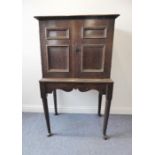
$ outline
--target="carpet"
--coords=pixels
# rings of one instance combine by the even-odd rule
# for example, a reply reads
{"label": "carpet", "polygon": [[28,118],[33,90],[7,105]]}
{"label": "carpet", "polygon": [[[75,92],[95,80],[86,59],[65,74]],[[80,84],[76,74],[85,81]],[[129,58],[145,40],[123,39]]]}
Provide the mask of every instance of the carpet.
{"label": "carpet", "polygon": [[23,113],[22,130],[23,128],[22,139],[22,147],[23,155],[132,155],[132,115],[110,115],[107,133],[111,138],[105,141],[102,136],[103,120],[103,116],[99,117],[94,114],[60,114],[57,116],[50,114],[51,129],[54,134],[55,135],[51,137],[47,137],[47,131],[44,116],[42,113]]}

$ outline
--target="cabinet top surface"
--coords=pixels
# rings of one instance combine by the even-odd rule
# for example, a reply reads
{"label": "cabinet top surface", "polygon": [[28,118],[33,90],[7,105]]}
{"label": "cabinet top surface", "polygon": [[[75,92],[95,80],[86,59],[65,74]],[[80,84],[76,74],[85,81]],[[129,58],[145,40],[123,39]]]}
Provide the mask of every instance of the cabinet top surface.
{"label": "cabinet top surface", "polygon": [[88,18],[114,18],[114,19],[118,17],[120,15],[118,14],[103,14],[105,15],[101,14],[96,14],[98,15],[62,15],[48,16],[35,16],[33,17],[39,20],[44,19],[63,19],[61,18],[66,19],[76,19],[83,18],[81,19]]}
{"label": "cabinet top surface", "polygon": [[86,79],[82,78],[43,78],[39,81],[42,82],[52,82],[56,83],[60,82],[73,83],[111,83],[112,81],[112,80],[108,78],[101,79],[95,78],[97,79],[84,78]]}

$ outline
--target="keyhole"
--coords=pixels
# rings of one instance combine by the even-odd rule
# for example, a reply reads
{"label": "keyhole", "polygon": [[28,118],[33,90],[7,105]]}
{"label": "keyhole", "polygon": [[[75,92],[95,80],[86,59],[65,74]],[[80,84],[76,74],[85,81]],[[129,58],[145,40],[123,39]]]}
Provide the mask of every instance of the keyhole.
{"label": "keyhole", "polygon": [[80,52],[80,48],[78,46],[76,49],[76,52]]}

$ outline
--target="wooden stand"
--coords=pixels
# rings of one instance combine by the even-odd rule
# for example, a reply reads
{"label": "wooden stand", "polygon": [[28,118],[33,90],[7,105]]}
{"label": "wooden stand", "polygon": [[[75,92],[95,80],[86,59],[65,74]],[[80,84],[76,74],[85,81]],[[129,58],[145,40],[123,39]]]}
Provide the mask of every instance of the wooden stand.
{"label": "wooden stand", "polygon": [[44,110],[45,116],[48,132],[48,136],[50,136],[52,135],[50,127],[50,123],[48,106],[47,99],[47,94],[53,92],[54,101],[55,115],[58,115],[57,108],[56,89],[60,89],[66,91],[70,91],[74,89],[79,89],[77,90],[84,92],[93,89],[97,90],[99,93],[99,94],[98,115],[101,116],[101,111],[102,95],[106,94],[106,98],[105,111],[104,118],[103,133],[104,139],[107,139],[107,137],[106,133],[109,115],[111,103],[113,88],[113,81],[109,79],[68,79],[70,78],[65,79],[61,79],[43,78],[44,79],[40,80],[40,86],[41,96],[43,103]]}

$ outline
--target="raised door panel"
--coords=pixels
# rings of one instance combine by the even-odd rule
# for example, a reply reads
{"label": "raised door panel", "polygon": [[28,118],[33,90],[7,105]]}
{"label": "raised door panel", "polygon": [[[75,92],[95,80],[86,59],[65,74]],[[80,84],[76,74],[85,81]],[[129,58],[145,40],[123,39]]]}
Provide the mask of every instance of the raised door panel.
{"label": "raised door panel", "polygon": [[114,20],[112,19],[82,19],[84,20],[79,20],[75,21],[77,26],[76,27],[77,32],[78,30],[78,34],[76,37],[77,46],[76,50],[77,64],[77,72],[76,76],[78,77],[89,78],[109,78],[110,76],[111,63],[112,51],[113,30],[114,26]]}
{"label": "raised door panel", "polygon": [[69,46],[67,45],[59,46],[61,45],[48,45],[47,48],[47,58],[48,58],[47,60],[48,72],[69,72]]}
{"label": "raised door panel", "polygon": [[61,27],[57,26],[53,27],[52,25],[49,27],[45,28],[46,30],[45,31],[46,39],[51,40],[68,39],[69,39],[69,35],[70,31],[69,27]]}
{"label": "raised door panel", "polygon": [[82,30],[83,31],[82,36],[84,39],[97,39],[101,38],[102,39],[107,37],[107,26],[106,25],[101,27],[97,26],[91,26],[93,27],[88,26],[84,26]]}
{"label": "raised door panel", "polygon": [[88,45],[83,45],[81,49],[81,72],[85,72],[87,73],[92,72],[96,73],[97,72],[103,72],[104,70],[105,54],[105,46],[103,45],[98,45],[86,44]]}
{"label": "raised door panel", "polygon": [[40,29],[41,47],[42,61],[43,77],[72,77],[74,69],[73,70],[72,60],[74,59],[72,53],[72,31],[73,33],[72,24],[72,20],[65,20],[61,19],[63,20],[40,20]]}

